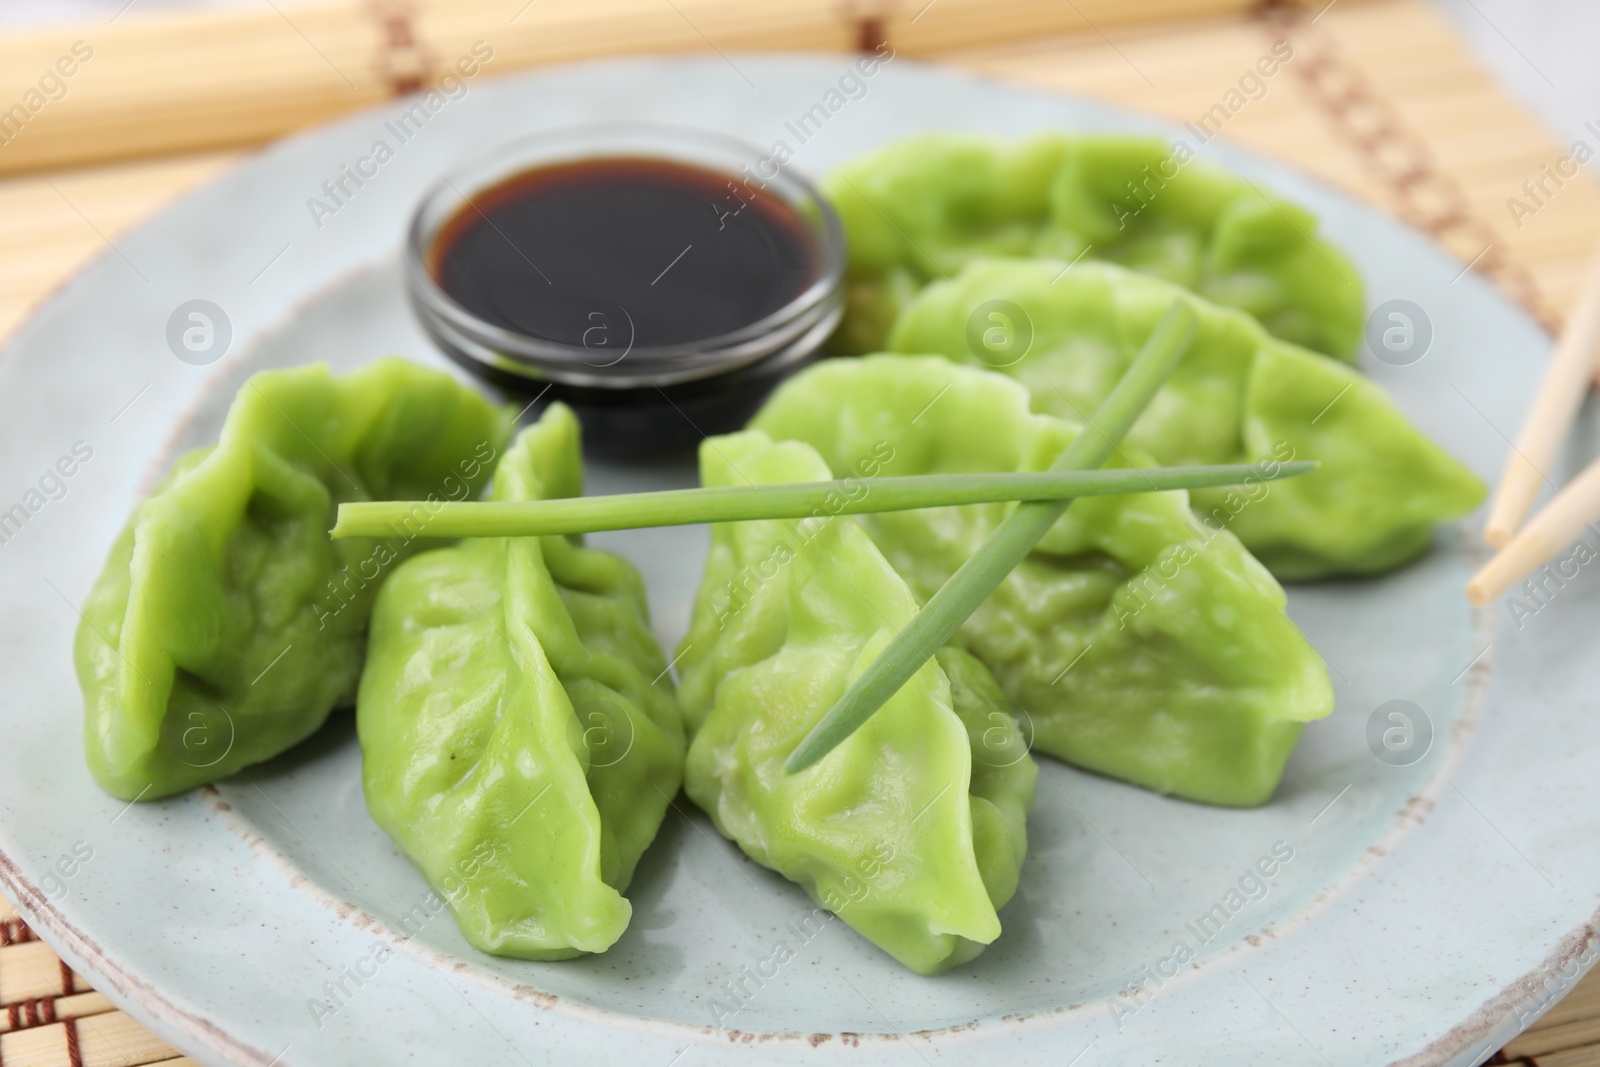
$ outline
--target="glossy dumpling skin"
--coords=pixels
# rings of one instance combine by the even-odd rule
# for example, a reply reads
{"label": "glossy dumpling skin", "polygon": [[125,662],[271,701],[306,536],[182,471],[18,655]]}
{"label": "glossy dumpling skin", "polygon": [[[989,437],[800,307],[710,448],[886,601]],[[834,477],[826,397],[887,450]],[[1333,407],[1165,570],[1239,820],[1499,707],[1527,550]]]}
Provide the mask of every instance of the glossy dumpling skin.
{"label": "glossy dumpling skin", "polygon": [[[910,618],[918,604],[904,582],[854,522],[820,517],[803,520],[717,524],[690,631],[680,647],[680,699],[692,737],[684,779],[687,793],[749,856],[801,885],[815,900],[910,969],[930,975],[971,959],[1001,933],[997,910],[1014,894],[1026,846],[1025,822],[1038,773],[993,679],[980,663],[952,648],[928,663],[865,725],[815,766],[786,776],[781,765],[854,677]],[[760,432],[710,438],[699,451],[705,485],[810,481],[830,476],[816,451],[795,441],[774,445]]]}
{"label": "glossy dumpling skin", "polygon": [[[560,538],[471,539],[420,554],[399,568],[378,596],[356,711],[368,810],[448,903],[465,938],[486,953],[549,961],[605,951],[624,933],[632,910],[623,893],[681,781],[685,737],[664,658],[650,630],[642,580],[625,559]],[[578,423],[569,409],[556,403],[510,447],[495,473],[492,499],[517,501],[581,495]]]}
{"label": "glossy dumpling skin", "polygon": [[1314,215],[1230,174],[1185,158],[1183,150],[1151,138],[1049,134],[1011,142],[965,133],[913,135],[833,171],[824,184],[848,234],[847,314],[834,344],[845,353],[880,351],[899,310],[925,283],[954,274],[974,256],[1050,257],[1064,262],[1106,260],[1165,279],[1220,303],[1247,311],[1276,336],[1341,359],[1354,359],[1365,313],[1359,273],[1345,256],[1319,237]]}
{"label": "glossy dumpling skin", "polygon": [[[1324,663],[1286,615],[1284,591],[1230,533],[1201,525],[1181,491],[1079,499],[1036,549],[974,614],[958,634],[961,643],[990,669],[1018,710],[1036,751],[1163,793],[1220,805],[1249,806],[1270,798],[1304,723],[1330,714],[1334,696]],[[1000,374],[963,367],[936,357],[874,356],[825,360],[783,385],[751,424],[774,438],[805,442],[821,452],[834,476],[860,479],[870,495],[870,473],[889,475],[1046,469],[1079,431],[1062,420],[1029,412],[1027,391]],[[862,516],[861,527],[919,598],[928,598],[983,542],[1014,505],[994,504]],[[1128,460],[1148,464],[1135,450]]]}
{"label": "glossy dumpling skin", "polygon": [[409,526],[388,540],[331,540],[327,532],[340,502],[377,499],[417,499],[421,517],[431,502],[472,497],[480,490],[508,436],[512,415],[444,374],[394,359],[383,359],[338,378],[323,364],[263,372],[248,379],[230,407],[217,445],[185,454],[123,529],[85,603],[75,643],[75,664],[85,703],[84,745],[89,769],[106,790],[123,799],[154,799],[219,779],[282,752],[316,730],[335,706],[353,702],[371,601],[394,564],[421,546]]}
{"label": "glossy dumpling skin", "polygon": [[[949,281],[930,285],[907,307],[890,340],[892,350],[909,354],[936,353],[974,365],[997,368],[1030,388],[1033,410],[1079,421],[1106,396],[1173,299],[1185,299],[1200,317],[1199,331],[1183,360],[1126,439],[1165,464],[1317,459],[1319,471],[1271,486],[1259,500],[1248,501],[1232,488],[1195,490],[1194,507],[1210,521],[1227,526],[1279,579],[1296,580],[1387,571],[1425,552],[1438,525],[1464,517],[1480,504],[1486,488],[1474,474],[1414,426],[1378,386],[1354,370],[1273,338],[1246,315],[1202,301],[1163,281],[1104,264],[1081,263],[1067,271],[1048,261],[977,260]],[[967,340],[972,311],[993,301],[1007,301],[1029,336],[1022,350],[1006,349],[1008,324],[995,322],[997,350]]]}

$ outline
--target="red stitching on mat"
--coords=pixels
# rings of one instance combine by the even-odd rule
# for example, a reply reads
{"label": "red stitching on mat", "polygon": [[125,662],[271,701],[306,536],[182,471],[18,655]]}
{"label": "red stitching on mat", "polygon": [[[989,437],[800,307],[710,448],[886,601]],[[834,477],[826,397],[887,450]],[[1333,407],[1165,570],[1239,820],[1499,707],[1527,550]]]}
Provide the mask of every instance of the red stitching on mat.
{"label": "red stitching on mat", "polygon": [[845,0],[838,9],[839,17],[851,26],[854,38],[854,46],[857,52],[869,54],[876,53],[880,47],[888,44],[888,22],[891,15],[898,13],[899,0]]}
{"label": "red stitching on mat", "polygon": [[368,12],[378,25],[381,37],[380,49],[375,61],[378,76],[395,97],[423,89],[428,76],[437,66],[433,52],[426,43],[420,40],[415,30],[413,6],[409,0],[367,0]]}
{"label": "red stitching on mat", "polygon": [[74,992],[74,974],[65,962],[58,960],[60,972],[62,988],[61,996],[70,995]]}
{"label": "red stitching on mat", "polygon": [[887,43],[886,29],[883,18],[876,16],[868,16],[858,19],[856,49],[862,53],[876,53],[881,46]]}
{"label": "red stitching on mat", "polygon": [[71,1067],[85,1067],[79,1045],[79,1037],[75,1018],[62,1021],[66,1037],[68,1057]]}
{"label": "red stitching on mat", "polygon": [[40,997],[23,999],[6,1006],[8,1025],[8,1032],[52,1024],[59,1021],[55,1008],[57,996],[49,995]]}

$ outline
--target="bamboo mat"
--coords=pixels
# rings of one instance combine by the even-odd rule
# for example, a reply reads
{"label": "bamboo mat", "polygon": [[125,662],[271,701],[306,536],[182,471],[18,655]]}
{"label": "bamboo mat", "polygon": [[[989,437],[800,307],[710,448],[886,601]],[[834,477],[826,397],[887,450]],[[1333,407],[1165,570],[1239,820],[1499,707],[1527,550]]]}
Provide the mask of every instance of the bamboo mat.
{"label": "bamboo mat", "polygon": [[[1534,200],[1526,189],[1569,154],[1487,74],[1425,0],[1337,0],[1316,16],[1277,4],[1246,10],[1246,0],[911,0],[774,0],[744,7],[729,0],[554,0],[526,6],[523,0],[355,0],[225,14],[154,18],[0,39],[0,108],[30,79],[76,39],[94,42],[95,56],[67,92],[0,152],[0,220],[0,337],[82,264],[107,249],[130,226],[239,159],[252,144],[418,85],[493,23],[497,71],[616,52],[862,47],[887,37],[899,52],[1025,84],[1097,97],[1187,123],[1211,111],[1274,40],[1287,37],[1295,51],[1263,95],[1230,115],[1222,136],[1309,172],[1414,224],[1553,328],[1558,325],[1600,230],[1600,191],[1585,178],[1546,183]],[[189,1064],[63,966],[0,900],[0,1064],[4,1067],[122,1067]],[[1491,1062],[1543,1067],[1600,1067],[1600,972],[1595,972]],[[169,71],[184,48],[206,50],[175,82]],[[1517,221],[1507,202],[1514,197],[1537,210]],[[239,40],[253,41],[251,59],[236,53]]]}

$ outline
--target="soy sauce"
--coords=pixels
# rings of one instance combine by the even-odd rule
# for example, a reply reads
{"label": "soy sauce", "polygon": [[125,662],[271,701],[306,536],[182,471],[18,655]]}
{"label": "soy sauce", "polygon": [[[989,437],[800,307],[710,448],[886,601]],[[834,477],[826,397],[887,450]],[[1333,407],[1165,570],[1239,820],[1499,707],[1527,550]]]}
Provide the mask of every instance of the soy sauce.
{"label": "soy sauce", "polygon": [[485,321],[525,336],[593,350],[688,345],[744,328],[784,308],[820,276],[819,254],[803,221],[781,197],[761,194],[727,173],[662,159],[609,157],[539,167],[513,176],[475,195],[440,229],[427,257],[427,269],[444,293]]}

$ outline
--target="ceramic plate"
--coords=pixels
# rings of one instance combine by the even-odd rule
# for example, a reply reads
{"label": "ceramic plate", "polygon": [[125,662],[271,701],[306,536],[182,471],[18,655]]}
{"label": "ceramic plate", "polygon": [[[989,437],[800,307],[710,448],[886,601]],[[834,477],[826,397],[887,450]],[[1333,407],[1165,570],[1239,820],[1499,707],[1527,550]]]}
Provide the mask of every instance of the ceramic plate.
{"label": "ceramic plate", "polygon": [[[1220,810],[1166,799],[1045,760],[1020,890],[1002,914],[1005,934],[975,962],[937,979],[913,976],[838,922],[802,927],[810,907],[798,889],[746,859],[680,798],[636,876],[632,927],[608,954],[550,965],[492,958],[472,950],[364,808],[352,717],[343,713],[296,751],[208,790],[131,807],[100,792],[85,770],[70,647],[78,609],[123,519],[177,452],[214,438],[236,386],[251,371],[323,358],[344,370],[391,351],[441,365],[404,306],[397,257],[406,216],[429,180],[468,154],[531,131],[601,120],[640,119],[691,125],[793,150],[792,165],[810,174],[916,130],[1172,130],[1095,103],[1013,88],[895,60],[864,82],[865,94],[833,96],[849,58],[739,57],[599,63],[467,86],[399,142],[397,103],[279,143],[143,225],[71,282],[16,334],[0,360],[0,510],[13,509],[0,550],[0,884],[50,945],[117,1003],[181,1050],[212,1064],[515,1063],[702,1065],[738,1061],[903,1064],[1346,1064],[1478,1062],[1560,996],[1594,958],[1600,832],[1600,661],[1588,654],[1600,623],[1600,568],[1576,568],[1519,609],[1468,610],[1461,588],[1478,559],[1471,522],[1442,532],[1424,560],[1385,578],[1294,587],[1289,610],[1329,663],[1338,709],[1307,729],[1275,798],[1257,811]],[[1311,207],[1367,275],[1371,305],[1406,299],[1429,325],[1424,357],[1400,367],[1363,355],[1363,366],[1421,426],[1488,480],[1497,474],[1550,340],[1488,284],[1394,221],[1275,164],[1211,143],[1201,154]],[[595,537],[643,569],[659,637],[670,648],[684,631],[707,537],[695,528]],[[174,357],[168,322],[190,300],[209,300],[225,313],[231,338],[220,361],[198,366]],[[592,493],[690,484],[687,465],[593,466]],[[334,203],[324,189],[382,140],[393,152]],[[45,473],[75,449],[93,455],[60,481]],[[843,105],[803,131],[794,120],[830,99]],[[1275,874],[1260,885],[1249,875],[1266,856]]]}

